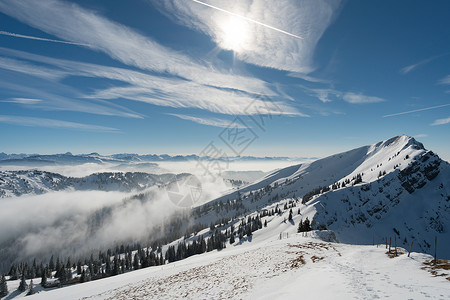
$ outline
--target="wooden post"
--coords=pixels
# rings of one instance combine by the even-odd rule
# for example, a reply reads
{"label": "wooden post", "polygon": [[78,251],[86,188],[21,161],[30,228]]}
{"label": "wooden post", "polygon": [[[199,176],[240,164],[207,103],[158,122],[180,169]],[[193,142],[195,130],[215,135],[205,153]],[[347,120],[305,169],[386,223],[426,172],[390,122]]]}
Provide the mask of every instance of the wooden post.
{"label": "wooden post", "polygon": [[385,237],[386,249],[388,249],[387,237]]}
{"label": "wooden post", "polygon": [[435,266],[437,262],[437,236],[435,236],[435,250],[434,261]]}
{"label": "wooden post", "polygon": [[396,234],[395,236],[395,256],[397,256],[397,252],[396,241]]}
{"label": "wooden post", "polygon": [[391,253],[391,238],[390,236],[389,243],[389,253]]}
{"label": "wooden post", "polygon": [[410,257],[410,254],[413,246],[413,242],[412,240],[409,250],[408,257]]}

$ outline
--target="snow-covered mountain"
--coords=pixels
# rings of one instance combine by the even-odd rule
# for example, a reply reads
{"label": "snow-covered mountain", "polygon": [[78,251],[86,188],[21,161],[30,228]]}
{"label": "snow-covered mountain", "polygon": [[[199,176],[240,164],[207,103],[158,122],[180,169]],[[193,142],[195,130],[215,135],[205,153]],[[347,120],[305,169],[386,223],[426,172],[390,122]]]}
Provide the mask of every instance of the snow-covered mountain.
{"label": "snow-covered mountain", "polygon": [[[434,297],[443,299],[450,295],[448,261],[442,261],[435,267],[430,262],[433,257],[419,252],[433,253],[435,236],[438,241],[438,258],[448,259],[450,255],[450,165],[410,136],[397,136],[373,145],[362,147],[312,162],[292,166],[278,170],[253,183],[208,202],[163,218],[161,224],[156,223],[148,240],[114,239],[114,246],[126,241],[133,243],[120,248],[133,250],[107,250],[114,254],[102,263],[99,255],[99,267],[104,271],[108,262],[120,265],[118,260],[133,256],[124,274],[91,282],[39,294],[35,298],[56,299],[63,298],[116,299],[157,297],[162,298],[190,297],[195,298],[263,298],[285,296],[292,299],[312,287],[315,291],[307,295],[328,298],[340,295],[342,299],[391,297],[398,298]],[[97,236],[96,245],[101,250],[102,229],[110,220],[118,220],[115,216],[133,216],[133,210],[115,214],[134,203],[146,212],[143,220],[154,219],[161,211],[149,218],[153,205],[146,206],[158,198],[142,192],[138,197],[129,198],[107,209],[93,210],[83,222],[89,224],[88,235]],[[384,245],[389,239],[398,246],[408,249],[413,241],[411,258],[406,255],[407,250],[399,249],[400,256],[387,255]],[[144,266],[144,257],[148,257],[165,256],[165,261],[153,267]],[[297,228],[306,219],[311,220],[312,231],[308,233],[297,233]],[[131,220],[127,218],[118,227],[122,232]],[[147,249],[134,248],[141,241]],[[208,248],[195,253],[201,244]],[[19,284],[17,280],[11,282],[12,287]],[[132,227],[134,233],[141,225]],[[104,181],[117,182],[107,177]],[[141,255],[141,262],[135,258]]]}
{"label": "snow-covered mountain", "polygon": [[166,174],[158,175],[139,172],[129,172],[125,173],[119,172],[111,172],[97,173],[84,177],[77,178],[73,177],[66,177],[57,173],[35,170],[30,170],[26,171],[0,171],[0,197],[20,196],[26,194],[41,194],[52,191],[58,191],[71,188],[77,190],[123,191],[121,192],[139,191],[158,184],[164,184],[169,182],[174,179],[175,174]]}
{"label": "snow-covered mountain", "polygon": [[[248,212],[274,208],[277,204],[282,205],[289,201],[301,201],[300,209],[303,216],[312,220],[313,228],[327,228],[336,232],[339,240],[343,242],[369,244],[396,237],[398,244],[407,247],[413,240],[415,249],[429,253],[434,251],[434,237],[438,236],[440,252],[446,258],[450,258],[450,165],[413,138],[406,136],[397,136],[376,144],[362,147],[309,163],[291,166],[272,173],[261,180],[217,199],[196,210],[203,212],[214,206],[221,217],[228,218]],[[199,213],[203,219],[213,220],[215,212]]]}
{"label": "snow-covered mountain", "polygon": [[[90,163],[97,164],[111,163],[114,164],[149,162],[157,163],[158,162],[179,162],[203,160],[220,159],[206,156],[190,155],[175,155],[173,156],[165,154],[142,154],[144,155],[127,153],[108,155],[102,155],[98,153],[82,154],[75,155],[69,152],[61,154],[52,154],[48,155],[36,154],[7,154],[2,152],[0,155],[0,166],[21,166],[36,167],[50,165],[77,165]],[[267,157],[240,156],[234,157],[226,157],[227,161],[275,161],[308,160],[312,158]]]}

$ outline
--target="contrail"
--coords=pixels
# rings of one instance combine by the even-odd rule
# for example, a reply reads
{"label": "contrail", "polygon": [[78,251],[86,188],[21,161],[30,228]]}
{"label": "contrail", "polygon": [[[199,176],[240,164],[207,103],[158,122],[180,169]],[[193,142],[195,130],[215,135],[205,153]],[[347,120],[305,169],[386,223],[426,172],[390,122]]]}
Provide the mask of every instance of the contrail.
{"label": "contrail", "polygon": [[383,118],[395,116],[400,115],[412,113],[417,112],[428,110],[439,108],[443,107],[450,106],[450,104],[446,104],[442,105],[436,106],[425,108],[409,111],[397,113],[394,114],[384,115]]}
{"label": "contrail", "polygon": [[82,46],[89,46],[91,45],[79,43],[66,41],[43,38],[31,36],[19,34],[4,31],[0,31],[0,34],[3,35],[21,38],[36,40],[50,42],[66,44]]}
{"label": "contrail", "polygon": [[241,15],[234,13],[218,7],[202,2],[198,0],[191,0],[194,2],[220,11],[240,18],[253,23],[257,24],[276,31],[299,39],[303,39],[303,37],[302,37],[274,27],[260,22]]}

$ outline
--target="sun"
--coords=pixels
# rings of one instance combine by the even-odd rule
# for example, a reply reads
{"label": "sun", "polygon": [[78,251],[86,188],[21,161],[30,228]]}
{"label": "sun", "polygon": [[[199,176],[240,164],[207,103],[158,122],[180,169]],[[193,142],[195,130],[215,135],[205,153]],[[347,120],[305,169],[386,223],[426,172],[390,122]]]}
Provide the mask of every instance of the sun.
{"label": "sun", "polygon": [[243,20],[239,18],[233,16],[223,22],[220,27],[221,27],[220,40],[220,45],[222,48],[236,52],[242,51],[247,41],[248,36],[247,23]]}

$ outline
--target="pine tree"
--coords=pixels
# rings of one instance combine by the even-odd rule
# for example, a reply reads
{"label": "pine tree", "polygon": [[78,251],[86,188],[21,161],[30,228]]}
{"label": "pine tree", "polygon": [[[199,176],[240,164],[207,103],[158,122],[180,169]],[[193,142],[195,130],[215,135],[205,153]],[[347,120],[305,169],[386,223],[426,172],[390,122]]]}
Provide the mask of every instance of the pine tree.
{"label": "pine tree", "polygon": [[18,288],[18,291],[23,292],[25,292],[26,291],[28,286],[27,285],[25,279],[25,274],[23,271],[22,274],[20,284]]}
{"label": "pine tree", "polygon": [[264,225],[264,227],[267,227],[267,220],[265,220]]}
{"label": "pine tree", "polygon": [[77,269],[76,267],[77,271],[77,275],[81,275],[82,271],[82,264],[80,260],[77,262]]}
{"label": "pine tree", "polygon": [[233,244],[235,241],[234,233],[232,233],[230,237],[230,244]]}
{"label": "pine tree", "polygon": [[49,262],[49,267],[50,271],[55,271],[55,269],[54,256],[52,255]]}
{"label": "pine tree", "polygon": [[29,287],[29,289],[27,295],[27,296],[32,295],[35,293],[34,288],[33,280],[31,280]]}
{"label": "pine tree", "polygon": [[293,220],[292,212],[292,208],[291,207],[289,214],[288,220],[291,221]]}
{"label": "pine tree", "polygon": [[137,251],[134,256],[133,265],[134,270],[140,269],[139,268],[139,257]]}
{"label": "pine tree", "polygon": [[41,281],[40,285],[44,288],[46,287],[47,283],[47,269],[46,267],[42,273],[41,277]]}
{"label": "pine tree", "polygon": [[81,273],[80,279],[80,283],[83,283],[87,281],[86,278],[86,273],[84,269],[83,269]]}
{"label": "pine tree", "polygon": [[0,298],[7,296],[8,292],[8,289],[6,279],[4,275],[2,275],[0,279]]}
{"label": "pine tree", "polygon": [[304,221],[300,220],[297,231],[298,233],[303,232],[303,222]]}
{"label": "pine tree", "polygon": [[307,216],[304,222],[304,231],[311,231],[312,229],[310,225],[310,222]]}
{"label": "pine tree", "polygon": [[119,261],[117,257],[117,256],[118,255],[114,256],[114,262],[113,260],[114,266],[113,265],[112,275],[114,276],[119,274],[120,272],[119,265]]}

